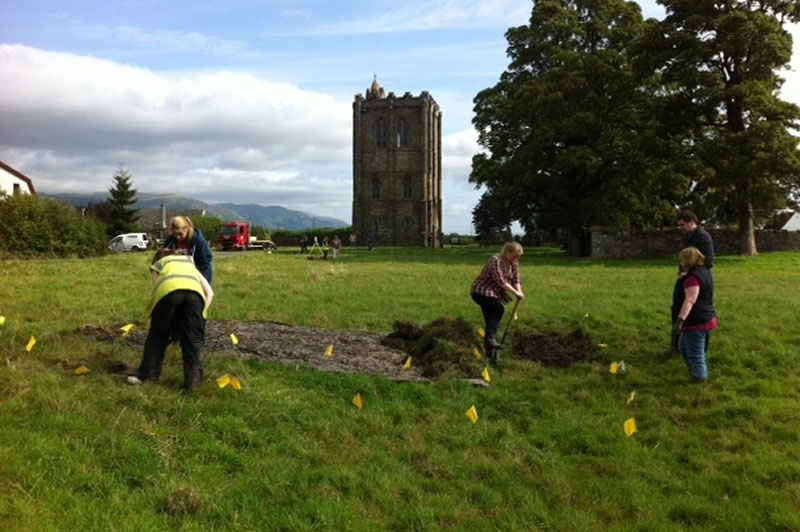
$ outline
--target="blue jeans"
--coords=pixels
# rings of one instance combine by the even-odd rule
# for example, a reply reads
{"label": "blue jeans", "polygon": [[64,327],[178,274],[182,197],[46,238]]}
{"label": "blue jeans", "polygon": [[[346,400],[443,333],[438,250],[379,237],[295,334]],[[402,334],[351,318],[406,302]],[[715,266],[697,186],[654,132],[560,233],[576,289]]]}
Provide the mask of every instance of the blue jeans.
{"label": "blue jeans", "polygon": [[708,373],[706,361],[706,357],[710,340],[711,330],[690,330],[682,333],[678,346],[681,353],[694,378],[703,379],[708,379]]}

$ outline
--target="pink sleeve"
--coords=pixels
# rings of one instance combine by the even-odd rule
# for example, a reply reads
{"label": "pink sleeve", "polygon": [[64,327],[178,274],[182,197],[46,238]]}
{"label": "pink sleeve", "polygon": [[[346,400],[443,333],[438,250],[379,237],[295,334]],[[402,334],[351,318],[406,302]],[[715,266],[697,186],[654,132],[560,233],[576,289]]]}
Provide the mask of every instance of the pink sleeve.
{"label": "pink sleeve", "polygon": [[688,276],[684,282],[683,281],[683,286],[685,289],[696,286],[701,286],[700,282],[696,277],[692,276]]}

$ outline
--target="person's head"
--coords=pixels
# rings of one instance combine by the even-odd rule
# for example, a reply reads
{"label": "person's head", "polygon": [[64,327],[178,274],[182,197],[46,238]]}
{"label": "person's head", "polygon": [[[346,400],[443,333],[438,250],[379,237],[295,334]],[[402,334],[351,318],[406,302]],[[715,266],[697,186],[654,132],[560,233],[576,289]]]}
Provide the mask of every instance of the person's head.
{"label": "person's head", "polygon": [[188,216],[174,216],[171,221],[170,226],[172,234],[180,241],[191,242],[194,236],[194,225]]}
{"label": "person's head", "polygon": [[684,249],[679,253],[680,267],[682,272],[687,272],[693,269],[704,267],[705,256],[695,247],[691,246]]}
{"label": "person's head", "polygon": [[150,264],[154,264],[166,256],[178,254],[176,250],[168,248],[159,248],[156,252]]}
{"label": "person's head", "polygon": [[693,211],[689,210],[685,210],[680,213],[676,220],[678,228],[680,229],[683,234],[687,234],[691,233],[696,230],[699,223],[699,221],[696,215]]}
{"label": "person's head", "polygon": [[520,243],[513,241],[515,242],[507,242],[503,247],[501,251],[501,256],[505,262],[510,264],[516,262],[523,254],[523,249]]}

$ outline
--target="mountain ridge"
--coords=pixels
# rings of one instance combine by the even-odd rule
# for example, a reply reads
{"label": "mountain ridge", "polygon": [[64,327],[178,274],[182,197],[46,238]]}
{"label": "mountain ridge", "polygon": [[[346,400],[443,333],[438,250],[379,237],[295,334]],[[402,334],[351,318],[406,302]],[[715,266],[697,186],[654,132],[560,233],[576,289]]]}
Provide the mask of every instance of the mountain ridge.
{"label": "mountain ridge", "polygon": [[[169,212],[185,210],[204,210],[208,216],[216,216],[225,221],[243,221],[266,228],[271,231],[282,229],[297,231],[316,228],[343,228],[351,224],[336,218],[317,215],[303,211],[298,211],[275,205],[268,206],[253,204],[219,203],[214,204],[182,196],[167,194],[138,193],[134,207],[141,210],[159,209],[163,200]],[[77,207],[84,207],[91,203],[102,203],[108,199],[108,193],[92,193],[88,194],[41,194],[41,196],[54,198]]]}

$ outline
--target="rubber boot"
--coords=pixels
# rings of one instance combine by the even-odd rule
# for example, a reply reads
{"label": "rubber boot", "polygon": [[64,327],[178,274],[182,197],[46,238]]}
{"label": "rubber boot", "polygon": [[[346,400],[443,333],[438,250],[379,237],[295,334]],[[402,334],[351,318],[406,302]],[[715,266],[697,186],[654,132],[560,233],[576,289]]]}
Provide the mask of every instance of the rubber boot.
{"label": "rubber boot", "polygon": [[492,361],[496,361],[499,357],[499,352],[502,347],[503,346],[497,342],[497,333],[499,325],[499,321],[487,321],[485,331],[484,346],[487,358],[488,358]]}

